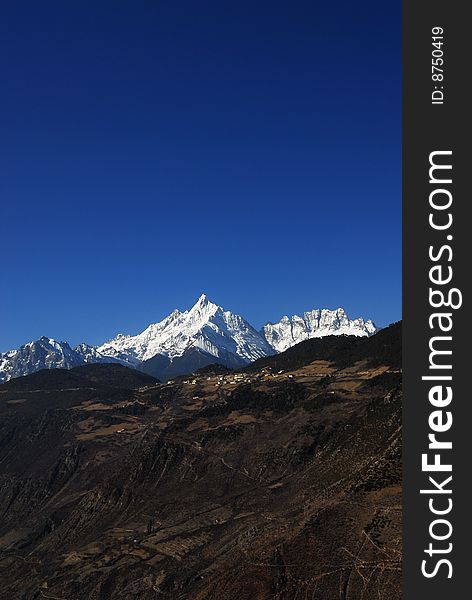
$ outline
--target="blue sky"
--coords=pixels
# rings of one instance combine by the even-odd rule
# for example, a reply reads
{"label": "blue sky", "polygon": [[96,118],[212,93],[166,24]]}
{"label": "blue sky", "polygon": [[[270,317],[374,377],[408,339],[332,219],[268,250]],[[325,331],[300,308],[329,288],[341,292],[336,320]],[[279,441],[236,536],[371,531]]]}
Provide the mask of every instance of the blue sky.
{"label": "blue sky", "polygon": [[0,68],[2,75],[0,102],[0,234],[1,238],[0,352],[45,335],[72,342],[98,343],[120,332],[136,333],[176,308],[187,309],[203,291],[216,302],[246,317],[255,325],[317,307],[344,307],[350,316],[367,316],[383,326],[401,317],[401,7],[399,2],[238,2],[36,2],[3,3],[0,12]]}

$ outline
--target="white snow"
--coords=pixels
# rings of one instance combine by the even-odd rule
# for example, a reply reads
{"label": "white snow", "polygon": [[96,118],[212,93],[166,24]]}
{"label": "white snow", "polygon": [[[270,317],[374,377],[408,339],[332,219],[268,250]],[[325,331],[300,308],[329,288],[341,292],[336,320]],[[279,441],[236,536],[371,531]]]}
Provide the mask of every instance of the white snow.
{"label": "white snow", "polygon": [[172,359],[182,355],[187,349],[193,346],[217,357],[226,352],[230,352],[244,359],[248,362],[273,353],[265,338],[241,317],[230,312],[215,304],[202,294],[195,304],[190,310],[182,312],[176,310],[160,322],[152,324],[137,336],[119,336],[96,348],[100,353],[133,364],[149,359],[158,354],[162,354]]}
{"label": "white snow", "polygon": [[362,317],[350,320],[342,307],[335,310],[323,309],[317,309],[304,313],[303,317],[296,315],[291,317],[285,316],[277,323],[267,323],[263,329],[264,335],[270,345],[278,352],[282,352],[294,345],[307,339],[332,335],[342,335],[369,336],[376,332],[377,328],[371,320],[365,321]]}

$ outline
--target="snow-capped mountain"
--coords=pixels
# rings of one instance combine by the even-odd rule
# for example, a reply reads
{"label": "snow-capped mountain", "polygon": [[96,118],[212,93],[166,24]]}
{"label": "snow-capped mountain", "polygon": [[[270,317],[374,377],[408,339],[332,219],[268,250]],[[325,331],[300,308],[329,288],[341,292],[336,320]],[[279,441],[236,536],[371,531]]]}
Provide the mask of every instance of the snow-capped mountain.
{"label": "snow-capped mountain", "polygon": [[282,352],[294,345],[307,339],[332,335],[343,335],[370,336],[378,330],[372,321],[361,318],[350,320],[342,307],[335,310],[317,309],[304,313],[303,317],[296,315],[291,317],[285,316],[278,322],[274,324],[269,322],[263,328],[262,333],[272,348],[277,352]]}
{"label": "snow-capped mountain", "polygon": [[84,363],[83,358],[71,348],[67,342],[60,342],[43,336],[39,340],[22,345],[19,349],[0,354],[0,382],[2,383],[12,378],[32,373],[41,369],[64,368],[72,368],[80,365]]}
{"label": "snow-capped mountain", "polygon": [[137,365],[158,355],[167,356],[171,361],[181,356],[192,347],[218,358],[228,354],[241,358],[241,364],[275,353],[263,336],[241,317],[213,303],[203,294],[189,311],[181,312],[176,310],[163,320],[151,325],[140,334],[135,336],[120,335],[97,348],[98,352],[102,355],[113,357],[131,365]]}
{"label": "snow-capped mountain", "polygon": [[64,368],[68,369],[88,363],[102,363],[119,362],[111,357],[101,355],[93,345],[81,344],[73,349],[67,342],[59,341],[44,336],[37,340],[26,344],[15,350],[0,354],[0,384],[12,378],[30,374],[42,369]]}
{"label": "snow-capped mountain", "polygon": [[280,352],[308,338],[332,335],[344,335],[368,336],[378,331],[372,321],[365,321],[361,317],[350,321],[343,309],[331,310],[324,309],[307,312],[302,316],[283,317],[277,324],[268,323],[258,332],[242,317],[224,309],[212,302],[203,293],[191,309],[183,312],[176,310],[160,322],[149,325],[142,333],[133,336],[121,334],[99,346],[91,346],[84,343],[72,349],[67,342],[61,342],[45,337],[0,355],[0,383],[45,368],[70,368],[88,363],[116,362],[142,370],[159,378],[166,379],[191,372],[197,368],[213,363],[219,363],[232,368],[240,367],[259,358]]}

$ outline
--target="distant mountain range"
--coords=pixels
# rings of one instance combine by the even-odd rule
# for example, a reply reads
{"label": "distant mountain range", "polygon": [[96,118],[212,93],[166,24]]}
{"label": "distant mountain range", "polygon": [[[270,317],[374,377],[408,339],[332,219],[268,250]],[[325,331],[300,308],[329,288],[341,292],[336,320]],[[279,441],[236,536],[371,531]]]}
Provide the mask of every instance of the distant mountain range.
{"label": "distant mountain range", "polygon": [[168,380],[214,363],[233,368],[238,368],[258,359],[279,353],[304,340],[334,335],[370,336],[376,332],[377,328],[372,321],[361,318],[350,320],[342,308],[334,310],[318,309],[304,313],[303,317],[296,315],[291,317],[285,316],[277,323],[267,323],[259,332],[242,317],[224,309],[211,301],[203,294],[191,309],[183,312],[176,310],[160,322],[152,324],[141,333],[134,336],[121,334],[99,346],[93,346],[83,343],[73,348],[66,342],[44,337],[13,350],[0,354],[0,383],[44,369],[63,368],[68,369],[85,364],[106,363],[116,363],[137,369],[162,380]]}

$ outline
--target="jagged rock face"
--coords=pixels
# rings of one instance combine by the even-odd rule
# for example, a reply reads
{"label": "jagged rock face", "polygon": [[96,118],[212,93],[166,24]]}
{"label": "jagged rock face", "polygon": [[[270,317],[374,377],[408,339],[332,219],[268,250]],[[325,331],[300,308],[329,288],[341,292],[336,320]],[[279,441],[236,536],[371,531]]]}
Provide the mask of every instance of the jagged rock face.
{"label": "jagged rock face", "polygon": [[114,362],[140,369],[162,379],[191,372],[195,368],[214,363],[234,368],[282,351],[306,339],[331,335],[344,335],[369,336],[377,330],[372,321],[365,321],[361,318],[350,321],[343,309],[331,310],[316,310],[305,313],[303,318],[297,316],[285,317],[277,324],[268,323],[261,331],[257,331],[244,318],[220,307],[202,295],[191,309],[183,312],[176,310],[160,322],[152,324],[141,333],[135,336],[121,334],[98,347],[83,343],[73,349],[67,343],[44,338],[15,350],[0,355],[0,382],[45,368],[69,368],[80,364]]}
{"label": "jagged rock face", "polygon": [[291,317],[285,316],[276,324],[269,323],[264,326],[263,331],[264,336],[274,350],[281,352],[294,345],[308,339],[333,335],[371,336],[376,332],[377,328],[371,320],[366,321],[362,318],[350,320],[342,307],[336,310],[318,309],[309,312],[305,312],[303,317],[296,315]]}
{"label": "jagged rock face", "polygon": [[[329,339],[329,349],[337,361],[323,360],[318,342],[315,355],[299,357],[295,370],[269,370],[213,373],[209,371],[172,384],[156,384],[135,372],[124,378],[128,389],[110,388],[110,381],[126,369],[112,365],[43,372],[9,382],[0,388],[0,550],[3,568],[0,586],[0,599],[36,600],[41,597],[81,600],[149,600],[156,599],[233,600],[319,598],[351,600],[400,600],[401,536],[401,376],[398,369],[399,327],[364,340],[351,338],[356,351],[346,352],[346,338]],[[79,390],[70,377],[88,378]],[[379,359],[378,347],[394,347]]]}
{"label": "jagged rock face", "polygon": [[41,369],[64,368],[71,368],[83,364],[83,358],[77,353],[65,342],[58,342],[49,338],[43,337],[36,341],[26,344],[20,348],[0,355],[0,382],[6,381],[13,377],[17,377],[37,371]]}

